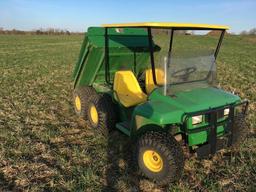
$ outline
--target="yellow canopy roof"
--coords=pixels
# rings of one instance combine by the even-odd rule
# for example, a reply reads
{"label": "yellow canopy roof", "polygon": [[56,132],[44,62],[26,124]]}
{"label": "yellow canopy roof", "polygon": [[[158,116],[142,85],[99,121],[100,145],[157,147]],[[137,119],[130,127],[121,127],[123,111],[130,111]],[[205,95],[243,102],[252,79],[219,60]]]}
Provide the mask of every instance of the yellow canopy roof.
{"label": "yellow canopy roof", "polygon": [[200,24],[182,23],[164,22],[144,22],[140,23],[128,23],[110,24],[104,24],[101,26],[106,27],[152,27],[169,28],[173,27],[176,28],[189,28],[206,29],[223,29],[228,30],[229,28],[228,26],[216,25]]}

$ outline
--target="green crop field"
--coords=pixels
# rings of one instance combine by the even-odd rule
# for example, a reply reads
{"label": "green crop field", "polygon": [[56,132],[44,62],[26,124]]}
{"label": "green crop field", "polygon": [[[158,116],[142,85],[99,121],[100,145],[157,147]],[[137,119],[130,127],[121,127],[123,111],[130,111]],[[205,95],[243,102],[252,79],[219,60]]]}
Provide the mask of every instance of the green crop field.
{"label": "green crop field", "polygon": [[[0,191],[165,191],[137,175],[131,168],[132,164],[130,155],[131,147],[129,140],[118,131],[114,131],[107,139],[95,134],[92,128],[86,126],[86,122],[78,119],[75,115],[72,104],[72,86],[71,77],[73,66],[77,59],[83,36],[53,36],[19,35],[0,35],[0,162]],[[249,114],[248,118],[249,132],[248,136],[239,149],[233,150],[226,149],[221,151],[212,158],[199,160],[192,154],[186,154],[185,170],[181,181],[170,186],[169,191],[256,191],[256,108],[256,36],[226,36],[218,58],[218,77],[220,84],[224,89],[238,93],[242,97],[250,100]]]}

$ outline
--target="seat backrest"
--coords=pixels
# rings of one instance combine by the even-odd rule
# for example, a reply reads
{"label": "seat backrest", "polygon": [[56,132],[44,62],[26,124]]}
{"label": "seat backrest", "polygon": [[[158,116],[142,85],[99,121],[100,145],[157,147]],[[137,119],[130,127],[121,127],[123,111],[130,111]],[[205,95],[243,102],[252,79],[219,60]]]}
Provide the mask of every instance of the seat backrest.
{"label": "seat backrest", "polygon": [[137,80],[132,71],[118,71],[115,73],[114,82],[114,87],[115,99],[120,102],[120,103],[126,107],[134,106],[135,105],[143,102],[146,101],[147,97],[148,96],[144,93],[143,92]]}
{"label": "seat backrest", "polygon": [[[155,89],[156,85],[154,83],[153,78],[152,69],[147,69],[146,72],[145,77],[146,75],[145,79],[145,83],[146,85],[145,84],[147,94],[149,94]],[[156,78],[157,82],[159,85],[163,85],[165,81],[165,75],[163,70],[158,68],[156,68],[155,71]]]}

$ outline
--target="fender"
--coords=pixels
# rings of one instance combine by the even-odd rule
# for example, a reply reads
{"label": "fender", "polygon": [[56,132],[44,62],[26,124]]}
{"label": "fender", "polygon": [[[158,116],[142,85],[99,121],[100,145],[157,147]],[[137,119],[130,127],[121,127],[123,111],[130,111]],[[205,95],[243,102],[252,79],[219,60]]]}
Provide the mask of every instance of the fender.
{"label": "fender", "polygon": [[139,105],[135,108],[132,117],[132,121],[131,125],[132,127],[131,131],[131,135],[134,135],[141,128],[147,125],[156,125],[154,126],[165,128],[167,124],[168,125],[173,124],[178,124],[182,122],[182,117],[184,112],[178,108],[168,103],[159,101],[160,100],[150,100],[152,101],[147,101],[146,103]]}

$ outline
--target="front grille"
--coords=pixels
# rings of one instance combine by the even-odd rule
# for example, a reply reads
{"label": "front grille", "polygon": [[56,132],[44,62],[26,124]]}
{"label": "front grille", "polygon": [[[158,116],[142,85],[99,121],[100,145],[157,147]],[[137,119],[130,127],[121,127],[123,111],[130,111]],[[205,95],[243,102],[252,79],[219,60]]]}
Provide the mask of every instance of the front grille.
{"label": "front grille", "polygon": [[[223,120],[224,116],[224,109],[219,109],[221,110],[217,111],[217,121],[219,121]],[[206,123],[210,123],[210,114],[209,113],[207,114],[206,112],[205,117],[205,121]]]}
{"label": "front grille", "polygon": [[220,119],[224,117],[224,110],[223,109],[217,112],[217,119]]}

